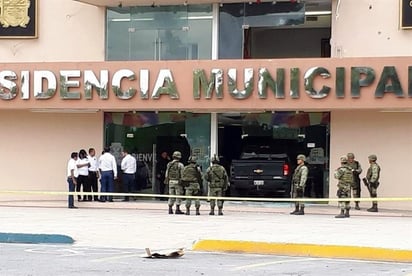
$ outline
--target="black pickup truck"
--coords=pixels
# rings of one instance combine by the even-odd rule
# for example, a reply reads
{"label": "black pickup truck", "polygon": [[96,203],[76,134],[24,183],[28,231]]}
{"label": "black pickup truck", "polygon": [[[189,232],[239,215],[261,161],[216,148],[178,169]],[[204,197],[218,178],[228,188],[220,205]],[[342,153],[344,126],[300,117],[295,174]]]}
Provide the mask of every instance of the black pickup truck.
{"label": "black pickup truck", "polygon": [[256,145],[247,145],[242,152],[239,159],[232,160],[230,174],[231,196],[260,195],[275,197],[290,197],[291,181],[291,165],[288,150],[290,143],[283,141],[273,144],[274,140],[269,143],[264,143]]}

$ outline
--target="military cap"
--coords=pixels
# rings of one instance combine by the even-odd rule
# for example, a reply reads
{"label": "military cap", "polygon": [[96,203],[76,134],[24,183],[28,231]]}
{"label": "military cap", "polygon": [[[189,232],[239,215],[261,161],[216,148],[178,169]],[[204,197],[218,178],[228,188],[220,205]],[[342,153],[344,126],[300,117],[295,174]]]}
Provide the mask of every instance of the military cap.
{"label": "military cap", "polygon": [[192,163],[196,163],[197,161],[197,157],[195,156],[191,156],[188,158],[188,162]]}
{"label": "military cap", "polygon": [[347,158],[355,158],[355,155],[352,153],[348,153],[347,156]]}
{"label": "military cap", "polygon": [[180,159],[182,156],[180,151],[174,151],[172,157],[178,159]]}
{"label": "military cap", "polygon": [[302,154],[300,154],[297,156],[297,160],[307,161],[306,160],[306,156]]}
{"label": "military cap", "polygon": [[370,155],[368,157],[369,160],[376,161],[377,160],[377,156],[374,154]]}
{"label": "military cap", "polygon": [[343,163],[347,163],[348,161],[348,160],[347,156],[341,156],[340,158],[340,162]]}

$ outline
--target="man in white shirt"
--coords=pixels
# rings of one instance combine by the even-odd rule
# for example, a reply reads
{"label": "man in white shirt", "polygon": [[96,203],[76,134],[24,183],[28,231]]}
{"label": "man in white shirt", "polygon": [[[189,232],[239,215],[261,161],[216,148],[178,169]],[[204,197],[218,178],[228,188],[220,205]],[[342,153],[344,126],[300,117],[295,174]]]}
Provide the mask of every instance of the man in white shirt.
{"label": "man in white shirt", "polygon": [[[77,166],[78,174],[76,189],[77,192],[80,192],[81,186],[83,186],[83,192],[91,192],[90,184],[89,183],[88,178],[89,170],[88,172],[89,163],[85,149],[81,149],[78,154],[78,158],[76,162]],[[83,197],[83,201],[88,201],[88,198],[85,194]],[[81,195],[78,194],[78,201],[81,201]]]}
{"label": "man in white shirt", "polygon": [[[134,189],[135,182],[136,164],[136,159],[131,155],[130,155],[128,149],[123,149],[122,154],[123,158],[121,162],[121,170],[123,171],[122,178],[123,189],[124,193],[131,193]],[[129,196],[125,196],[124,200],[122,201],[129,201]]]}
{"label": "man in white shirt", "polygon": [[[77,180],[78,174],[76,162],[78,158],[78,153],[76,152],[72,152],[71,154],[71,158],[68,162],[67,169],[67,181],[69,185],[69,192],[73,192],[75,191],[75,187],[77,184]],[[74,206],[74,196],[69,194],[68,199],[68,208],[73,209],[78,208]]]}
{"label": "man in white shirt", "polygon": [[[98,180],[99,176],[98,167],[98,161],[95,155],[95,149],[93,148],[89,148],[88,160],[90,165],[88,169],[89,171],[88,177],[90,188],[91,186],[91,191],[94,193],[98,193]],[[98,197],[97,195],[93,195],[93,199],[94,201],[98,201]],[[92,200],[92,196],[89,196],[88,199],[90,201]]]}
{"label": "man in white shirt", "polygon": [[[101,193],[114,193],[114,181],[117,177],[117,166],[115,158],[110,152],[110,148],[105,146],[103,154],[100,157],[98,162],[99,164],[99,169],[101,177]],[[103,202],[108,201],[113,203],[113,196],[109,195],[111,196],[105,197],[107,196],[101,196],[100,201]]]}

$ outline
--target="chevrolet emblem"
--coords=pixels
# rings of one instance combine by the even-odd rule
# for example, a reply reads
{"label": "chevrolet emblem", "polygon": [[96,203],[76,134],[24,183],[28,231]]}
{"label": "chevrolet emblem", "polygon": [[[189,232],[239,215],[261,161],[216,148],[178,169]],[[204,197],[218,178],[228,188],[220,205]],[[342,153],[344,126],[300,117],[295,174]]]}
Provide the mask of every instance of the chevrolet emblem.
{"label": "chevrolet emblem", "polygon": [[252,172],[259,174],[263,173],[263,170],[259,169],[256,169]]}

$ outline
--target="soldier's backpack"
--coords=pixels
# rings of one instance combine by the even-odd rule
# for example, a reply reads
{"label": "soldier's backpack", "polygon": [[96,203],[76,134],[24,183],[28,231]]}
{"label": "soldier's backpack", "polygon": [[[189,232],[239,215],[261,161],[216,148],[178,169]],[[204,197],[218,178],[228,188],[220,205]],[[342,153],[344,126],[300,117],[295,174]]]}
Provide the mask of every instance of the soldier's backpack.
{"label": "soldier's backpack", "polygon": [[344,172],[341,178],[341,181],[347,185],[353,185],[354,177],[353,179],[353,174],[350,167],[344,166]]}
{"label": "soldier's backpack", "polygon": [[211,172],[211,176],[210,187],[215,188],[222,188],[225,186],[224,173],[223,168],[220,166],[212,166],[210,172]]}
{"label": "soldier's backpack", "polygon": [[180,180],[180,173],[179,166],[179,162],[173,160],[168,170],[168,179],[171,180]]}
{"label": "soldier's backpack", "polygon": [[182,176],[181,181],[183,186],[187,186],[191,183],[197,183],[198,181],[197,176],[198,172],[196,166],[190,165],[186,165],[188,166],[185,166],[182,172]]}

